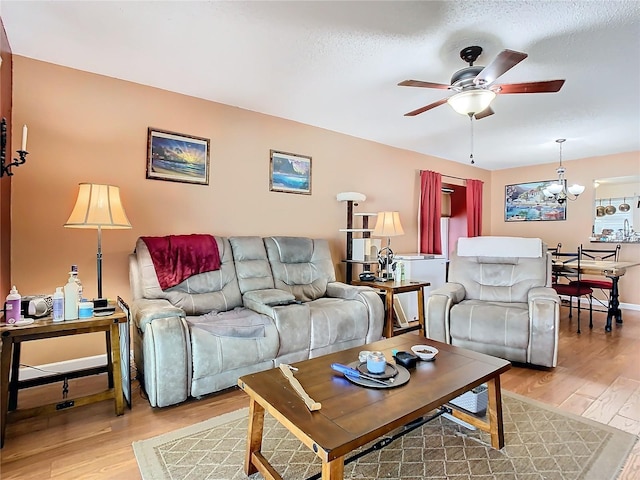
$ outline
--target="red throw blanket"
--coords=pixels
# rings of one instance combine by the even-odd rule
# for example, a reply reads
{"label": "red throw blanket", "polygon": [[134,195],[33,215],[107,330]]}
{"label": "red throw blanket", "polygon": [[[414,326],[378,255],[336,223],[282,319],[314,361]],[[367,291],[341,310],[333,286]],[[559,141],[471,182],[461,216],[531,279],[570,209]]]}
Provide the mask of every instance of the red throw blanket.
{"label": "red throw blanket", "polygon": [[220,256],[216,240],[213,236],[205,234],[193,234],[189,235],[172,235],[161,237],[141,237],[147,246],[151,256],[161,288],[165,290],[180,283],[191,276],[201,273],[220,269]]}

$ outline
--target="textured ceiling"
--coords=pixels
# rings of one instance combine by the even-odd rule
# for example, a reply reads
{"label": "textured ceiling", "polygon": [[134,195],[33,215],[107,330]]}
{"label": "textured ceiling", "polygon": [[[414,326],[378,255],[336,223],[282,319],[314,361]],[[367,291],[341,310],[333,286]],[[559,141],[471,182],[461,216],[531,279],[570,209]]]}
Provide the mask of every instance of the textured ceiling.
{"label": "textured ceiling", "polygon": [[477,44],[485,50],[475,65],[486,65],[504,48],[528,53],[529,57],[499,78],[498,84],[560,79],[567,81],[559,93],[500,95],[491,104],[496,114],[473,123],[476,166],[491,170],[558,161],[557,138],[564,137],[563,160],[640,150],[640,1],[543,1],[303,2],[229,2],[1,1],[0,12],[14,54],[110,76],[285,118],[374,141],[467,164],[470,151],[470,121],[445,104],[412,118],[403,114],[449,95],[449,91],[396,86],[402,80],[415,79],[448,84],[452,74],[467,65],[458,57],[460,49]]}

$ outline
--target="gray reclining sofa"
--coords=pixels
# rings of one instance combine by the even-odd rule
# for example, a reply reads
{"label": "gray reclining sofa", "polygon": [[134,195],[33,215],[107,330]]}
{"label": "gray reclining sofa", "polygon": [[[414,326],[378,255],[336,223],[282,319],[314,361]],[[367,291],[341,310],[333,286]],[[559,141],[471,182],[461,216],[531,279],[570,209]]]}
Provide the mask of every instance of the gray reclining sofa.
{"label": "gray reclining sofa", "polygon": [[139,238],[134,252],[129,258],[134,348],[134,355],[139,377],[152,406],[162,407],[182,402],[191,396],[198,397],[236,385],[239,376],[274,367],[282,363],[290,363],[379,340],[382,334],[384,306],[374,289],[348,285],[337,281],[327,241],[300,237],[215,237],[220,261],[220,269],[196,274],[169,288],[161,289],[152,257],[144,240]]}

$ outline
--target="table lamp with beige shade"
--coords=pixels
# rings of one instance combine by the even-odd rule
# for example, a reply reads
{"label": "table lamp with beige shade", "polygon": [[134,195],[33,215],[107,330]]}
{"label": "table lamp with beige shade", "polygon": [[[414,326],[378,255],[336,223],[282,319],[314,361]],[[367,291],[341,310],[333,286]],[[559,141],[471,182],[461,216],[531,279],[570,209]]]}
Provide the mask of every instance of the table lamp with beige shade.
{"label": "table lamp with beige shade", "polygon": [[64,227],[71,228],[98,229],[97,264],[98,298],[93,300],[96,307],[106,307],[106,300],[102,296],[102,229],[128,229],[132,228],[121,203],[119,187],[113,185],[81,183],[75,205]]}
{"label": "table lamp with beige shade", "polygon": [[403,235],[404,231],[400,221],[399,212],[395,211],[385,211],[381,212],[378,212],[376,224],[372,236],[387,237],[387,243],[386,247],[382,248],[378,254],[380,264],[387,270],[381,276],[386,280],[394,279],[391,266],[393,259],[393,253],[390,247],[390,237]]}

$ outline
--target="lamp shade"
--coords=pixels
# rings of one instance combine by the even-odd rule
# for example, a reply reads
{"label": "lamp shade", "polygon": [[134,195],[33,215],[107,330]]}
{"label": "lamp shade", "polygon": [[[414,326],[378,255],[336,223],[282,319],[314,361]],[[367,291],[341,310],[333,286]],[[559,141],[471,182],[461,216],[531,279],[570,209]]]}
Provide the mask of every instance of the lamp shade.
{"label": "lamp shade", "polygon": [[556,195],[562,192],[563,188],[562,184],[558,182],[551,184],[547,186],[548,191],[552,194]]}
{"label": "lamp shade", "polygon": [[399,212],[385,211],[387,212],[378,212],[376,225],[372,234],[375,236],[389,237],[403,235],[404,231],[400,221]]}
{"label": "lamp shade", "polygon": [[73,228],[100,229],[130,229],[131,225],[127,217],[121,202],[119,191],[119,187],[110,185],[80,183],[79,190],[75,205],[64,227]]}
{"label": "lamp shade", "polygon": [[578,184],[574,184],[568,187],[569,194],[570,193],[573,195],[577,196],[583,193],[586,187]]}
{"label": "lamp shade", "polygon": [[494,91],[482,89],[470,90],[461,92],[449,98],[447,101],[452,108],[458,113],[465,115],[470,115],[481,112],[487,108],[495,97],[496,95]]}

